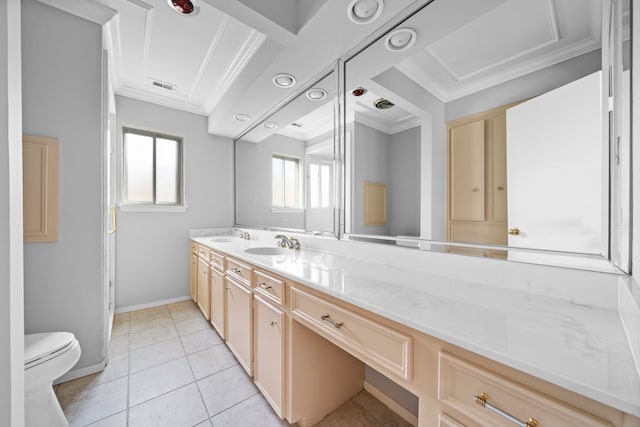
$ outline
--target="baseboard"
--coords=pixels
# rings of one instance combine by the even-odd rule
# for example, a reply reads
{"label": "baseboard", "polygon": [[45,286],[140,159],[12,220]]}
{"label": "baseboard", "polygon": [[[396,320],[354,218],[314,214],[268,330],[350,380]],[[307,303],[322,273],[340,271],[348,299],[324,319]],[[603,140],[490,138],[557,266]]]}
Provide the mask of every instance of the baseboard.
{"label": "baseboard", "polygon": [[124,313],[138,310],[148,308],[185,301],[191,299],[191,296],[185,296],[169,299],[163,300],[142,304],[133,306],[121,307],[115,309],[116,314]]}
{"label": "baseboard", "polygon": [[99,372],[103,371],[105,367],[105,361],[99,363],[82,368],[72,370],[55,380],[53,384],[59,384],[89,375]]}
{"label": "baseboard", "polygon": [[379,389],[373,385],[366,381],[364,383],[364,389],[398,415],[413,426],[418,426],[418,417],[403,407],[384,393]]}

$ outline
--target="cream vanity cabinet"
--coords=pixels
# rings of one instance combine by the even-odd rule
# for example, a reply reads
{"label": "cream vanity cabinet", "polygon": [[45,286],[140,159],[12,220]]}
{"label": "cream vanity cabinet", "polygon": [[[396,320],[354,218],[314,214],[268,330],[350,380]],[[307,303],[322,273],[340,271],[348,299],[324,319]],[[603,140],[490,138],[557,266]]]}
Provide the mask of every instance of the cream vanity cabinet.
{"label": "cream vanity cabinet", "polygon": [[[311,426],[347,401],[365,386],[365,363],[419,398],[418,427],[509,427],[516,424],[491,409],[509,414],[524,426],[551,427],[585,426],[590,427],[640,427],[640,419],[535,377],[473,353],[391,320],[266,269],[233,258],[233,254],[217,254],[218,258],[225,257],[226,268],[224,280],[226,297],[226,343],[279,416],[302,427]],[[212,313],[216,313],[217,302],[213,302]],[[213,252],[210,256],[210,265],[215,263]]]}
{"label": "cream vanity cabinet", "polygon": [[227,267],[225,280],[226,300],[226,342],[229,348],[234,354],[249,376],[253,376],[253,293],[251,289],[251,283],[252,267],[231,258],[227,258]]}
{"label": "cream vanity cabinet", "polygon": [[209,291],[210,293],[209,272],[209,253],[208,249],[200,245],[198,248],[197,283],[197,298],[196,302],[206,319],[209,320],[210,316],[210,298]]}
{"label": "cream vanity cabinet", "polygon": [[198,245],[192,242],[190,246],[190,275],[189,282],[190,294],[193,300],[193,301],[197,303],[198,271]]}
{"label": "cream vanity cabinet", "polygon": [[286,286],[285,281],[255,269],[253,282],[254,294],[254,379],[255,383],[278,415],[282,418],[284,417],[285,387],[286,316],[282,306],[285,302]]}
{"label": "cream vanity cabinet", "polygon": [[210,250],[210,322],[222,339],[226,338],[226,293],[224,276],[225,266],[225,258],[223,255]]}

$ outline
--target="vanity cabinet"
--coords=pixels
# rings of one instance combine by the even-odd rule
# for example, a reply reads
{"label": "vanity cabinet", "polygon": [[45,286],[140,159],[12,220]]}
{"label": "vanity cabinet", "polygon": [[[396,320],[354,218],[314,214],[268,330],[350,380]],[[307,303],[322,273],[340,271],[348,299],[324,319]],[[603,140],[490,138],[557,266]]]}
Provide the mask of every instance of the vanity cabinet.
{"label": "vanity cabinet", "polygon": [[197,302],[198,274],[198,254],[197,256],[198,249],[198,245],[194,243],[191,243],[190,258],[190,273],[189,282],[190,294],[194,302],[198,303]]}
{"label": "vanity cabinet", "polygon": [[226,299],[226,343],[238,360],[240,364],[250,376],[253,376],[253,293],[250,284],[252,268],[234,259],[228,258],[225,281]]}
{"label": "vanity cabinet", "polygon": [[284,311],[270,303],[264,296],[255,294],[254,299],[254,380],[256,385],[261,391],[276,413],[282,418],[284,417],[283,405],[285,401],[285,337],[286,317]]}
{"label": "vanity cabinet", "polygon": [[204,258],[198,257],[197,276],[197,304],[206,319],[210,320],[210,296],[209,269],[209,265]]}
{"label": "vanity cabinet", "polygon": [[221,338],[225,339],[226,335],[226,296],[227,292],[225,288],[224,271],[225,257],[215,252],[210,252],[210,259],[211,264],[210,273],[210,322]]}

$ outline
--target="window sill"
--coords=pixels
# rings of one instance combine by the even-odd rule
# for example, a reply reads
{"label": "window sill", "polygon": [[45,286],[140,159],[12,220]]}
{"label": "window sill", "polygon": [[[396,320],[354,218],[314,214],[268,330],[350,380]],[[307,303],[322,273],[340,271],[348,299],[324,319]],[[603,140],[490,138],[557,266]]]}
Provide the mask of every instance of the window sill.
{"label": "window sill", "polygon": [[271,207],[272,214],[273,213],[304,213],[306,209],[302,208],[291,208],[275,207]]}
{"label": "window sill", "polygon": [[187,212],[188,206],[184,205],[178,205],[180,206],[172,205],[146,205],[124,204],[119,204],[118,207],[121,212],[146,212],[169,213],[182,213]]}

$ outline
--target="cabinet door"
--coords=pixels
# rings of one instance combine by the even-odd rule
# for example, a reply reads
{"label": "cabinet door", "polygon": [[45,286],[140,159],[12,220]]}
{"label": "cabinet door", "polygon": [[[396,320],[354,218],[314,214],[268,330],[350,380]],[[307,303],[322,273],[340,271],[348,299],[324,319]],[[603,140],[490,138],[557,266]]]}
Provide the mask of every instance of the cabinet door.
{"label": "cabinet door", "polygon": [[227,333],[226,340],[228,346],[237,358],[240,364],[250,376],[253,376],[252,367],[253,344],[252,337],[252,293],[249,289],[242,285],[237,283],[232,279],[225,277],[227,296]]}
{"label": "cabinet door", "polygon": [[[492,134],[491,143],[491,163],[489,167],[491,168],[491,206],[492,210],[491,219],[494,221],[507,221],[507,181],[506,138],[506,115],[503,114],[490,120],[491,134]],[[503,236],[504,242],[503,244],[507,244],[506,233]]]}
{"label": "cabinet door", "polygon": [[485,123],[483,119],[469,124],[456,127],[450,130],[450,220],[468,220],[481,221],[485,220]]}
{"label": "cabinet door", "polygon": [[210,298],[209,291],[210,287],[209,280],[209,266],[203,261],[199,259],[198,266],[197,295],[197,303],[206,319],[210,319]]}
{"label": "cabinet door", "polygon": [[194,253],[190,253],[190,293],[192,298],[194,302],[197,302],[197,297],[198,275],[198,256]]}
{"label": "cabinet door", "polygon": [[255,366],[254,375],[255,384],[262,392],[277,414],[282,418],[284,413],[282,406],[284,399],[285,346],[285,316],[283,311],[266,302],[262,297],[255,295],[254,302],[254,348],[255,352],[254,362]]}
{"label": "cabinet door", "polygon": [[216,269],[212,268],[210,277],[211,289],[210,288],[211,301],[210,305],[211,313],[210,321],[212,325],[223,339],[225,338],[225,307],[226,309],[225,299],[226,289],[225,291],[224,275]]}

